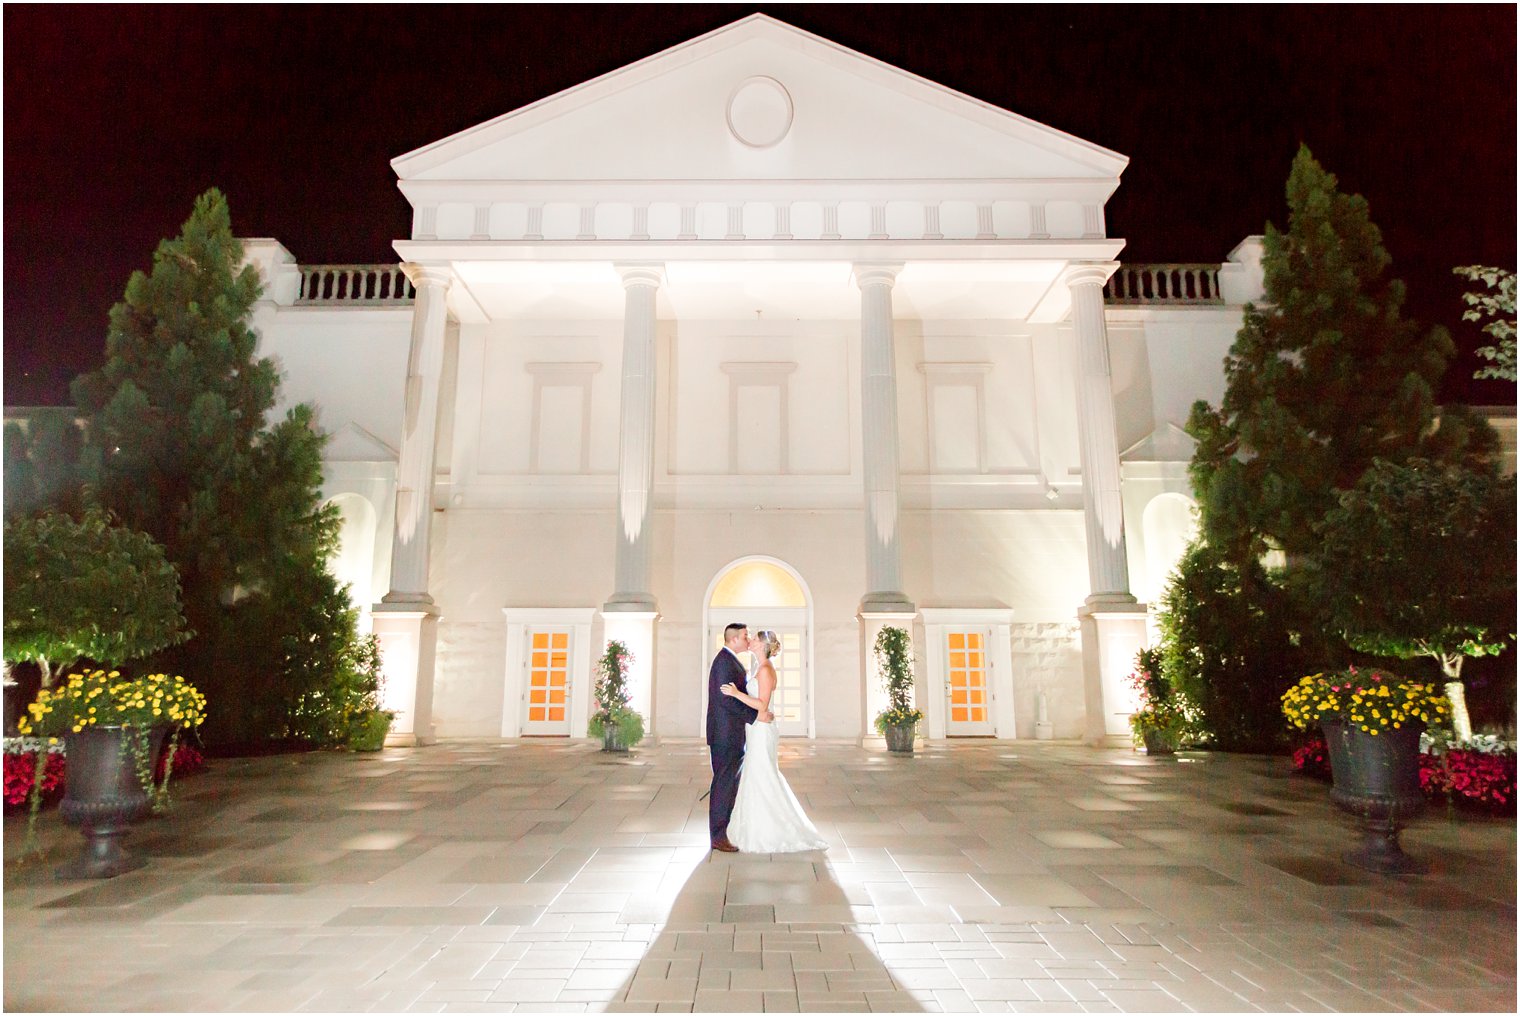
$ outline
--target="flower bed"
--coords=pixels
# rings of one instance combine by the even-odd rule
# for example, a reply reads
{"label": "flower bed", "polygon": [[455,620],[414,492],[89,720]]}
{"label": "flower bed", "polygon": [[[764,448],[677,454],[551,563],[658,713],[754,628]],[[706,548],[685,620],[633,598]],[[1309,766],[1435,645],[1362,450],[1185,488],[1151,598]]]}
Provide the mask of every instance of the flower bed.
{"label": "flower bed", "polygon": [[[1457,805],[1490,814],[1515,814],[1517,765],[1515,750],[1492,738],[1480,736],[1470,743],[1444,746],[1423,737],[1419,759],[1421,788],[1430,799],[1448,801]],[[1298,748],[1293,754],[1293,768],[1296,773],[1327,781],[1332,778],[1325,741],[1322,736],[1315,735]]]}
{"label": "flower bed", "polygon": [[[64,790],[67,765],[62,739],[20,737],[4,739],[4,804],[7,810],[23,806],[31,793],[38,751],[45,752],[46,761],[43,772],[42,795],[45,804],[60,798]],[[206,760],[203,752],[193,745],[180,743],[175,750],[172,770],[175,777],[189,776],[206,769]],[[155,766],[155,780],[162,781],[169,758],[167,741]]]}
{"label": "flower bed", "polygon": [[4,754],[4,804],[8,808],[24,804],[33,789],[38,753],[43,752],[45,760],[41,790],[44,801],[54,800],[62,794],[66,764],[61,739],[27,738],[6,738]]}

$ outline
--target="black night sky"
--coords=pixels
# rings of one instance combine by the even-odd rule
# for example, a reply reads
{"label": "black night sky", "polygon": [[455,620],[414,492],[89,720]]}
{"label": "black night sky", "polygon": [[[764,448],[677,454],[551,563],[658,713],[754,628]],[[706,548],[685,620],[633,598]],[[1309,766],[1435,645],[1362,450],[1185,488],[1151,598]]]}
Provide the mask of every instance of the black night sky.
{"label": "black night sky", "polygon": [[867,5],[98,7],[7,5],[4,9],[4,404],[65,403],[68,381],[102,357],[107,314],[134,268],[148,268],[157,240],[177,232],[197,194],[214,184],[228,193],[237,234],[278,238],[304,263],[396,261],[390,242],[407,235],[411,217],[388,163],[391,158],[759,11],[904,69],[1131,157],[1108,211],[1109,235],[1128,239],[1123,261],[1220,261],[1241,238],[1287,218],[1282,188],[1297,144],[1305,141],[1346,190],[1365,195],[1410,295],[1407,313],[1451,329],[1462,351],[1442,394],[1482,404],[1514,403],[1513,384],[1469,381],[1483,336],[1460,318],[1465,282],[1449,272],[1456,264],[1516,264],[1516,10],[1512,5],[1348,7],[1076,7]]}

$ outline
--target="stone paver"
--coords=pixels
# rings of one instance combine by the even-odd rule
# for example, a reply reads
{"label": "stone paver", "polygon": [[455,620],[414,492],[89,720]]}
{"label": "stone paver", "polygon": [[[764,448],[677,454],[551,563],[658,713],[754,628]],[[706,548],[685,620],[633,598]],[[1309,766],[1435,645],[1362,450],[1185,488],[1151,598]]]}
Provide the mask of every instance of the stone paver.
{"label": "stone paver", "polygon": [[[55,882],[51,871],[81,840],[51,812],[39,824],[45,857],[20,860],[24,816],[5,819],[4,1008],[20,1010],[556,1012],[824,1011],[863,1012],[1515,1011],[1516,1005],[1515,822],[1429,814],[1404,833],[1405,848],[1434,866],[1424,878],[1381,878],[1341,864],[1353,832],[1319,784],[1288,777],[1284,759],[1194,754],[1168,760],[1052,742],[938,742],[910,760],[841,742],[785,742],[782,766],[832,849],[787,856],[710,854],[706,845],[707,751],[696,741],[670,740],[621,758],[568,742],[452,743],[367,756],[322,754],[214,762],[212,772],[181,783],[175,812],[137,827],[127,845],[152,859],[148,867],[104,883]],[[58,976],[61,954],[81,959]]]}

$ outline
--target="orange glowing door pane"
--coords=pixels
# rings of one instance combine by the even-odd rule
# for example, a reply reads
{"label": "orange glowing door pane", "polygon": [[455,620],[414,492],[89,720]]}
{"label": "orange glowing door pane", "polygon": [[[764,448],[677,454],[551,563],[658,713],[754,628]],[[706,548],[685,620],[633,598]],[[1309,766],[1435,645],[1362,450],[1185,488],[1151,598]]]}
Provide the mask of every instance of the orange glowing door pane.
{"label": "orange glowing door pane", "polygon": [[531,632],[529,657],[526,718],[529,724],[541,724],[545,726],[525,730],[526,733],[549,734],[565,734],[569,732],[567,728],[570,683],[569,678],[569,632]]}
{"label": "orange glowing door pane", "polygon": [[967,632],[949,633],[947,637],[947,688],[950,722],[963,724],[986,724],[990,721],[987,692],[987,674],[985,661],[983,632]]}

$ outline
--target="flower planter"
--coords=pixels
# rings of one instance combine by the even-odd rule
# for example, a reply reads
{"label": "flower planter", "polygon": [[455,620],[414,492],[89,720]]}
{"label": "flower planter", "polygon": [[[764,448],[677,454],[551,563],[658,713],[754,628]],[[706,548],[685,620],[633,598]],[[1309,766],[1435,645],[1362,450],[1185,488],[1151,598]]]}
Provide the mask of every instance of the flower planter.
{"label": "flower planter", "polygon": [[393,720],[393,713],[383,710],[374,710],[367,713],[350,736],[349,747],[356,752],[379,752],[383,747]]}
{"label": "flower planter", "polygon": [[628,753],[629,747],[623,740],[621,736],[621,729],[616,722],[607,722],[603,729],[603,751],[614,753]]}
{"label": "flower planter", "polygon": [[[64,734],[68,773],[60,814],[66,822],[79,828],[87,843],[78,858],[58,868],[56,874],[59,879],[110,878],[145,865],[145,860],[128,854],[120,844],[131,822],[149,813],[150,801],[139,774],[139,760],[127,733],[141,728],[95,726]],[[151,768],[169,728],[157,725],[147,731],[147,765]]]}
{"label": "flower planter", "polygon": [[1142,734],[1145,751],[1147,755],[1174,755],[1178,743],[1165,732],[1153,729],[1145,729]]}
{"label": "flower planter", "polygon": [[1365,839],[1361,848],[1343,854],[1343,860],[1355,866],[1384,874],[1423,874],[1430,867],[1402,852],[1398,839],[1399,830],[1425,807],[1419,776],[1419,725],[1406,725],[1374,736],[1349,723],[1327,720],[1322,722],[1334,781],[1330,795],[1332,802],[1361,821]]}
{"label": "flower planter", "polygon": [[912,755],[915,736],[916,724],[906,724],[902,725],[886,725],[883,730],[888,749],[891,753]]}

